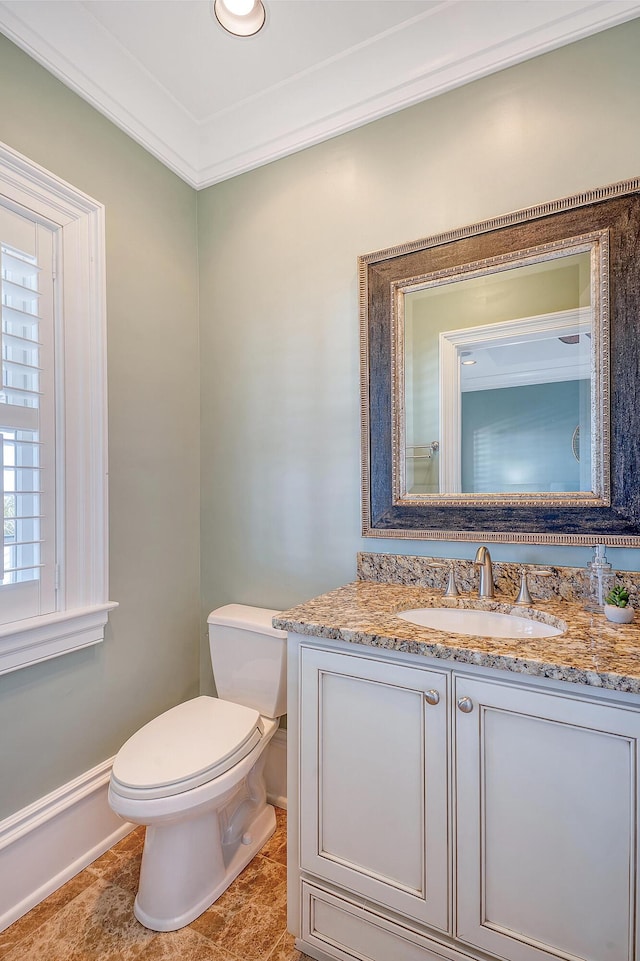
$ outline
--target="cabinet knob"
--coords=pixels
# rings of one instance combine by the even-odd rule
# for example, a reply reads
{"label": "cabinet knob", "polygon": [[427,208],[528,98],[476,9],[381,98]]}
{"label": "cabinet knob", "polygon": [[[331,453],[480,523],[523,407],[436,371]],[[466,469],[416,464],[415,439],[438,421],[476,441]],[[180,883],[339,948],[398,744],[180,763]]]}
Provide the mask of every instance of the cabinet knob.
{"label": "cabinet knob", "polygon": [[458,699],[457,704],[460,711],[464,713],[471,713],[474,707],[473,702],[470,697],[463,696]]}
{"label": "cabinet knob", "polygon": [[425,693],[425,699],[429,705],[437,705],[440,700],[440,696],[437,690],[433,689]]}

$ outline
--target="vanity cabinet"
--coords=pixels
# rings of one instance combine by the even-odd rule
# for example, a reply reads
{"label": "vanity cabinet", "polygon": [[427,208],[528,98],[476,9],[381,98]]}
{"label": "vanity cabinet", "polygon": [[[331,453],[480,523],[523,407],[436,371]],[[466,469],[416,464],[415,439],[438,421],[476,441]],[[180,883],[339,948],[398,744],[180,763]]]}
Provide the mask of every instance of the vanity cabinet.
{"label": "vanity cabinet", "polygon": [[365,658],[304,647],[301,651],[301,703],[303,707],[300,748],[300,862],[303,869],[416,920],[446,931],[449,925],[449,862],[447,728],[448,678],[446,672],[426,671]]}
{"label": "vanity cabinet", "polygon": [[638,808],[637,765],[640,716],[633,711],[572,695],[570,684],[564,694],[529,689],[526,684],[505,684],[458,675],[454,677],[456,784],[457,938],[484,951],[514,961],[540,961],[541,957],[625,961],[634,957],[635,880]]}
{"label": "vanity cabinet", "polygon": [[291,637],[297,732],[290,730],[291,915],[301,948],[314,958],[426,961],[495,957],[509,961],[632,961],[637,958],[638,766],[640,715],[632,701],[591,695],[570,684],[546,686],[527,677],[465,667],[459,671],[421,657],[403,659],[349,645]]}

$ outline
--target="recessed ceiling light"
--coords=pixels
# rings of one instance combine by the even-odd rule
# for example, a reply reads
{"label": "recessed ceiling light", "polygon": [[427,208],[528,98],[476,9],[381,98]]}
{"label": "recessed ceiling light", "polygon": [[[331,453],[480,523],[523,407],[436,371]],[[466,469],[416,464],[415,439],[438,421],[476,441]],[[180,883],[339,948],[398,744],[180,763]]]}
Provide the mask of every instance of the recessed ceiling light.
{"label": "recessed ceiling light", "polygon": [[469,360],[463,360],[461,361],[462,365],[474,365],[478,362],[477,361],[472,359],[467,359]]}
{"label": "recessed ceiling light", "polygon": [[238,37],[248,37],[257,34],[265,24],[266,16],[266,11],[262,0],[212,0],[212,13],[226,32]]}

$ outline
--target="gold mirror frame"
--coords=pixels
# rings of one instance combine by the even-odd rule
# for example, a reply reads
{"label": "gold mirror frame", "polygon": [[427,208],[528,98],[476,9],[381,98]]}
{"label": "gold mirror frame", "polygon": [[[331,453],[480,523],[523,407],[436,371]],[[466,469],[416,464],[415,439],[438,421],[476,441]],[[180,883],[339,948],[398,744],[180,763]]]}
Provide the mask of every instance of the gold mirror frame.
{"label": "gold mirror frame", "polygon": [[[391,348],[393,457],[393,504],[401,505],[477,506],[481,505],[522,507],[542,505],[548,507],[573,506],[605,507],[610,505],[609,439],[609,385],[607,373],[609,369],[609,311],[608,294],[609,254],[608,231],[597,231],[592,234],[563,240],[558,242],[436,272],[392,284]],[[409,494],[406,489],[405,468],[406,461],[404,305],[405,294],[455,280],[461,280],[557,258],[567,252],[591,252],[592,334],[591,352],[592,414],[592,489],[588,491],[526,493],[461,494],[444,492],[437,494]],[[443,437],[438,444],[443,447]]]}
{"label": "gold mirror frame", "polygon": [[[361,350],[362,445],[362,515],[364,536],[592,545],[597,542],[620,546],[640,546],[640,472],[640,445],[633,442],[640,434],[640,412],[636,410],[640,361],[637,331],[640,317],[640,178],[527,209],[411,243],[367,254],[359,258]],[[404,375],[402,339],[402,305],[405,292],[478,272],[505,269],[505,265],[562,254],[566,249],[592,244],[592,300],[595,340],[592,358],[592,412],[594,416],[592,490],[565,494],[505,495],[447,494],[407,495],[402,471],[405,439],[402,394]]]}

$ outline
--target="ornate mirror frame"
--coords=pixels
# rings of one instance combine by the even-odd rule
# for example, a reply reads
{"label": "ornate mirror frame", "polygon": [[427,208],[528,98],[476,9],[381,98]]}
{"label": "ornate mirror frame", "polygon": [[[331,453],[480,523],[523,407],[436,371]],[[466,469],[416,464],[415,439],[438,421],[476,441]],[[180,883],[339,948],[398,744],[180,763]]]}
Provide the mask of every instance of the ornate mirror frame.
{"label": "ornate mirror frame", "polygon": [[[362,435],[362,527],[364,536],[586,545],[603,543],[615,546],[640,547],[640,178],[516,212],[435,236],[359,257],[360,300]],[[398,332],[402,292],[439,279],[532,256],[538,252],[568,247],[593,236],[599,238],[594,293],[594,323],[597,327],[595,381],[597,483],[593,494],[564,497],[537,495],[533,497],[434,495],[418,498],[401,497],[402,412],[396,399],[403,374]]]}

